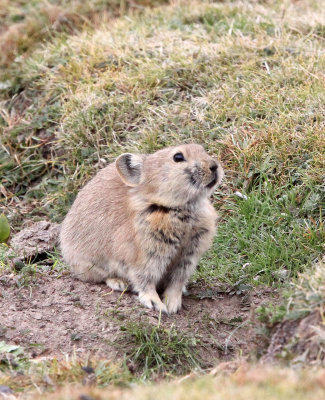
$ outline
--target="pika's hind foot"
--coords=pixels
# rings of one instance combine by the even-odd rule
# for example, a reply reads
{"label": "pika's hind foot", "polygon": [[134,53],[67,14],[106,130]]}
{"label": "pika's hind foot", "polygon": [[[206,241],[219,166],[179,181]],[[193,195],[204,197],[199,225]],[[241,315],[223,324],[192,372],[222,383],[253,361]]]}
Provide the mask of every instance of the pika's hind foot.
{"label": "pika's hind foot", "polygon": [[123,280],[114,278],[107,278],[105,282],[107,286],[116,291],[120,291],[122,292],[127,289],[128,285]]}
{"label": "pika's hind foot", "polygon": [[140,292],[139,295],[139,299],[142,304],[148,308],[168,314],[168,312],[166,306],[160,299],[157,293],[147,292]]}
{"label": "pika's hind foot", "polygon": [[164,303],[166,306],[169,314],[177,313],[181,308],[182,306],[182,290],[174,290],[168,287],[164,293],[163,298]]}

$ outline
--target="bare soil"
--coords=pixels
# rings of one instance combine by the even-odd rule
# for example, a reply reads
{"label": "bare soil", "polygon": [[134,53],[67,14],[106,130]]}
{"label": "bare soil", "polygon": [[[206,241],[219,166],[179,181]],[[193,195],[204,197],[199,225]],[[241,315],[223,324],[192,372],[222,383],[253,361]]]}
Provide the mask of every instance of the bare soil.
{"label": "bare soil", "polygon": [[[115,292],[103,285],[95,285],[78,281],[65,272],[61,275],[54,275],[50,273],[40,273],[29,286],[21,287],[17,286],[17,275],[11,274],[3,275],[0,279],[0,340],[21,345],[30,357],[48,356],[62,358],[65,354],[75,352],[81,356],[88,354],[98,358],[120,359],[124,352],[113,342],[122,335],[121,326],[128,321],[142,321],[157,325],[159,317],[157,312],[143,308],[135,294]],[[231,359],[239,353],[246,355],[260,343],[254,324],[254,311],[259,304],[277,295],[270,289],[256,290],[244,295],[237,296],[218,292],[217,287],[208,288],[197,282],[190,287],[188,296],[184,296],[183,309],[176,315],[162,315],[161,320],[162,327],[169,328],[172,324],[179,331],[197,337],[200,345],[200,353],[207,365],[214,365],[218,359]]]}
{"label": "bare soil", "polygon": [[297,319],[283,321],[274,327],[269,345],[265,354],[262,358],[263,363],[275,363],[281,359],[291,360],[297,365],[304,362],[310,364],[316,364],[325,360],[325,352],[323,342],[325,335],[325,328],[322,319],[322,312],[318,309],[316,309],[305,317]]}

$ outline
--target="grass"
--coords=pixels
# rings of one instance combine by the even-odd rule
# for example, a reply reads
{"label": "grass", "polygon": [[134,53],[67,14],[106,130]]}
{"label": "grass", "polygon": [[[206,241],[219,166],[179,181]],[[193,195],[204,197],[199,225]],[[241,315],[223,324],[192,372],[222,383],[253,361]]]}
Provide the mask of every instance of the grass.
{"label": "grass", "polygon": [[324,250],[324,228],[322,220],[322,210],[325,205],[321,193],[314,192],[310,189],[304,193],[298,188],[291,184],[286,187],[276,187],[267,180],[260,179],[254,190],[247,193],[246,198],[233,198],[227,208],[225,219],[219,226],[212,251],[202,260],[200,268],[194,278],[208,279],[217,276],[221,282],[232,284],[240,280],[256,283],[265,283],[269,285],[285,281],[313,263]]}
{"label": "grass", "polygon": [[323,294],[325,278],[325,264],[324,266],[325,259],[324,259],[313,266],[313,267],[310,271],[306,271],[300,274],[298,280],[292,284],[292,290],[289,298],[289,302],[286,315],[286,319],[291,319],[300,316],[306,316],[316,310],[323,312],[325,301]]}
{"label": "grass", "polygon": [[49,2],[43,0],[37,1],[15,0],[17,1],[1,0],[0,5],[0,23],[3,28],[1,34],[1,48],[0,67],[6,68],[16,58],[23,57],[29,54],[41,43],[46,40],[51,40],[58,34],[72,34],[78,32],[78,30],[86,29],[93,24],[106,21],[114,17],[121,15],[128,11],[139,12],[146,6],[153,6],[164,2],[143,0],[131,2],[129,1],[107,0],[99,1],[95,0],[85,3],[81,1],[68,1],[56,0]]}
{"label": "grass", "polygon": [[38,393],[44,393],[58,390],[62,385],[73,384],[95,385],[102,388],[110,385],[125,386],[136,380],[125,366],[106,360],[92,360],[79,358],[75,355],[68,357],[64,360],[52,359],[40,361],[24,358],[23,349],[20,348],[21,352],[18,356],[8,358],[9,361],[1,361],[0,366],[0,385],[9,385],[11,389],[17,393],[22,392],[33,393],[36,389]]}
{"label": "grass", "polygon": [[203,397],[209,400],[222,400],[230,397],[242,400],[253,399],[279,400],[293,398],[300,400],[314,400],[324,397],[324,370],[302,371],[275,368],[271,369],[266,367],[248,367],[244,364],[231,371],[224,372],[222,366],[216,375],[197,378],[188,376],[182,380],[148,386],[140,386],[128,389],[109,388],[102,390],[96,388],[66,387],[52,395],[41,395],[35,398],[66,400],[74,398],[86,399],[89,397],[98,400],[109,398],[114,399],[126,399],[130,398],[139,399],[174,399],[179,400],[186,399],[195,400]]}
{"label": "grass", "polygon": [[3,360],[0,364],[0,385],[9,386],[19,398],[52,399],[88,399],[125,398],[145,399],[149,398],[180,399],[187,398],[195,400],[203,396],[208,399],[225,399],[231,396],[241,399],[288,399],[293,396],[298,399],[319,399],[324,395],[324,369],[314,367],[313,369],[292,369],[276,367],[250,365],[243,361],[221,363],[206,376],[200,376],[194,373],[180,379],[148,385],[135,385],[140,380],[130,372],[130,368],[108,361],[81,359],[74,355],[63,360],[29,360],[24,358],[23,349],[15,349],[16,355],[9,366]]}
{"label": "grass", "polygon": [[152,378],[155,376],[172,376],[185,374],[193,370],[200,370],[203,365],[203,360],[199,360],[199,357],[196,351],[197,340],[194,336],[190,337],[180,332],[174,327],[167,329],[159,325],[153,325],[143,322],[129,322],[121,326],[122,336],[118,338],[114,344],[118,345],[125,355],[127,361],[135,370],[140,371],[142,378]]}
{"label": "grass", "polygon": [[[324,130],[321,116],[325,93],[319,82],[324,67],[321,56],[322,42],[311,26],[297,17],[295,23],[301,31],[292,30],[292,15],[279,21],[276,12],[282,6],[277,2],[272,9],[260,6],[255,11],[247,4],[240,9],[236,2],[215,5],[195,2],[189,5],[162,7],[132,18],[116,20],[109,28],[105,25],[68,36],[59,34],[44,46],[35,50],[23,63],[9,68],[11,86],[2,95],[8,99],[3,108],[2,165],[5,177],[3,185],[9,216],[14,227],[23,222],[16,199],[23,199],[34,207],[26,214],[30,217],[45,216],[61,221],[77,191],[95,171],[124,151],[149,152],[174,143],[196,141],[204,144],[211,153],[217,153],[225,165],[227,176],[223,190],[216,195],[216,204],[223,216],[212,251],[204,259],[198,276],[205,279],[217,277],[223,282],[232,284],[241,279],[269,284],[277,283],[309,266],[324,250],[324,146]],[[232,195],[237,190],[247,194],[248,199],[243,201]],[[317,3],[305,7],[316,16]]]}
{"label": "grass", "polygon": [[279,321],[284,321],[299,319],[308,316],[318,310],[323,316],[323,311],[325,300],[323,295],[324,283],[324,276],[325,272],[324,267],[324,259],[318,262],[309,270],[299,274],[298,278],[290,283],[290,289],[286,293],[286,304],[283,304],[277,307],[271,306],[270,308],[263,306],[259,309],[260,319],[271,327]]}

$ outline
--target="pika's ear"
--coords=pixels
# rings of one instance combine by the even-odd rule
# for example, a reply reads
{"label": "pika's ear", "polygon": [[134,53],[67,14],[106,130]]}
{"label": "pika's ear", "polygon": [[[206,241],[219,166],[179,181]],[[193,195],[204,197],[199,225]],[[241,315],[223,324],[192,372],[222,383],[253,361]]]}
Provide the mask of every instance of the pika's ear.
{"label": "pika's ear", "polygon": [[224,177],[224,171],[223,167],[221,163],[216,156],[212,156],[212,159],[216,162],[217,166],[217,185],[219,185]]}
{"label": "pika's ear", "polygon": [[129,153],[126,153],[119,156],[116,160],[116,168],[119,175],[122,181],[128,186],[134,187],[138,185],[140,182],[142,171],[143,161],[143,157]]}

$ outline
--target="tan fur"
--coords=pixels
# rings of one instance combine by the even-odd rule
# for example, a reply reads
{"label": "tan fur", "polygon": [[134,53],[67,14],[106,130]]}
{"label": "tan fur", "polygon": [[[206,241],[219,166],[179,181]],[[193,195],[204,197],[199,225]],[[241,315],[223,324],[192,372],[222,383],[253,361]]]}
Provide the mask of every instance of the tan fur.
{"label": "tan fur", "polygon": [[[223,176],[222,166],[206,153],[200,145],[188,144],[164,149],[149,155],[122,154],[116,161],[99,172],[79,193],[63,223],[60,236],[62,253],[65,260],[71,267],[74,274],[81,280],[92,282],[106,281],[109,286],[116,290],[124,290],[127,282],[139,295],[140,301],[148,307],[172,313],[180,310],[182,293],[202,254],[211,244],[215,231],[216,212],[208,199]],[[184,160],[176,162],[173,156],[180,153],[184,156]],[[157,292],[159,287],[163,291],[162,302]]]}

